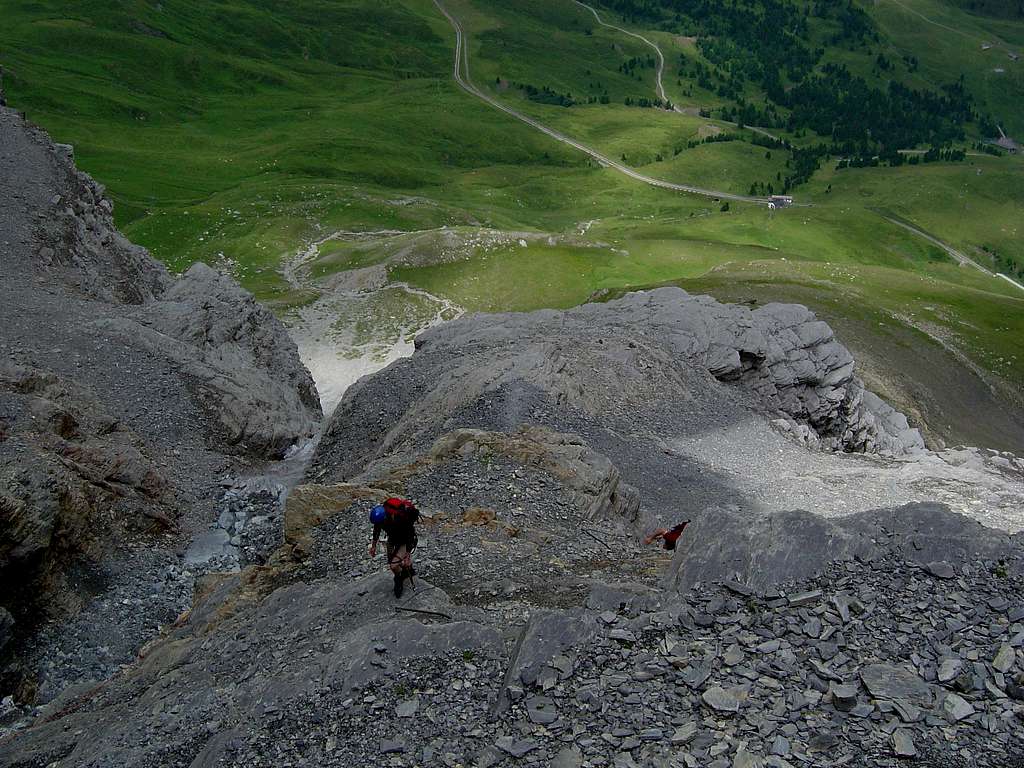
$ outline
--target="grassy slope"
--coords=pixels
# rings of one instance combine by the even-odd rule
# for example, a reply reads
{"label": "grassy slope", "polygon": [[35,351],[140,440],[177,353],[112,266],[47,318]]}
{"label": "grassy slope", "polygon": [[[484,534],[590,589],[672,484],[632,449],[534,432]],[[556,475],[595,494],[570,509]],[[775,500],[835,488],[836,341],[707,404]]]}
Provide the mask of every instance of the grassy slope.
{"label": "grassy slope", "polygon": [[[592,17],[573,3],[559,4],[559,15],[552,21],[550,4],[521,0],[511,5],[485,0],[458,0],[472,38],[485,38],[487,43],[471,44],[476,82],[529,113],[654,176],[677,181],[688,180],[745,193],[753,180],[771,180],[784,169],[785,153],[774,152],[768,160],[764,149],[742,142],[706,145],[674,155],[674,150],[697,136],[700,127],[714,122],[655,110],[593,105],[568,109],[531,103],[516,93],[492,88],[496,77],[509,77],[510,58],[501,52],[513,47],[521,56],[515,59],[515,76],[536,83],[554,83],[557,90],[574,92],[572,81],[592,80],[577,74],[583,64],[567,54],[594,45],[606,56],[605,68],[611,71],[630,50],[620,53],[593,41],[600,36],[618,34],[593,24]],[[1015,236],[1016,219],[1023,210],[1020,159],[982,157],[963,164],[933,164],[895,169],[855,169],[837,173],[829,161],[811,183],[797,190],[798,199],[836,210],[802,216],[802,227],[811,230],[781,244],[766,230],[760,237],[798,252],[812,250],[834,251],[835,240],[861,250],[873,250],[877,240],[899,240],[879,218],[877,210],[893,212],[974,255],[978,247],[989,246],[1024,259],[1024,252]],[[953,81],[957,73],[948,67],[926,75],[924,63],[917,74],[893,73],[917,88]],[[667,45],[669,67],[666,82],[671,95],[673,84],[670,48],[698,55],[692,46],[666,34],[651,34]],[[833,51],[833,58],[840,53],[851,66],[869,76],[874,56],[864,52]],[[915,39],[903,47],[917,54],[926,42]],[[959,35],[936,28],[931,37],[955,38]],[[552,38],[544,32],[552,22],[559,24],[559,35]],[[837,225],[862,236],[837,235]],[[587,71],[595,72],[593,56],[586,58]],[[624,45],[638,42],[620,34]],[[646,83],[648,96],[653,93],[653,83]]]}
{"label": "grassy slope", "polygon": [[[887,50],[900,55],[908,52],[920,60],[918,77],[927,82],[948,82],[963,74],[968,88],[978,102],[978,106],[1002,120],[1004,129],[1016,136],[1024,135],[1024,59],[1012,62],[1007,52],[1024,53],[1024,25],[1019,21],[1004,20],[971,14],[940,0],[881,0],[874,3],[862,3],[862,7],[874,18],[889,43]],[[982,42],[994,46],[986,51],[981,50]],[[996,74],[997,67],[1006,71]]]}
{"label": "grassy slope", "polygon": [[[698,278],[763,286],[812,279],[820,305],[855,300],[872,311],[918,318],[977,365],[1011,382],[1023,382],[1022,297],[1011,285],[953,268],[940,250],[883,219],[891,212],[972,254],[982,245],[1021,255],[1017,229],[1024,206],[1020,158],[971,158],[971,162],[891,169],[823,170],[797,195],[814,206],[775,213],[740,204],[725,213],[710,201],[648,188],[588,160],[462,93],[449,81],[453,34],[429,0],[256,2],[182,2],[159,11],[143,1],[78,5],[50,1],[8,4],[0,41],[10,97],[62,140],[75,143],[80,164],[109,186],[125,231],[179,270],[197,259],[232,262],[243,283],[282,306],[303,299],[291,293],[274,268],[301,243],[325,231],[487,226],[565,234],[593,221],[585,236],[490,249],[433,265],[429,244],[418,266],[397,267],[393,274],[475,309],[522,309],[577,304],[595,291]],[[655,176],[737,190],[782,171],[785,157],[739,141],[674,152],[710,121],[620,104],[626,96],[654,95],[654,70],[637,69],[639,80],[617,71],[625,58],[649,55],[644,44],[598,25],[575,4],[537,0],[449,0],[469,31],[474,79],[496,95]],[[884,0],[871,9],[895,47],[911,49],[939,81],[951,79],[927,53],[929,46],[950,45],[955,33],[920,36],[920,24],[900,26]],[[608,91],[614,104],[563,108],[531,103],[516,89],[496,86],[498,77],[584,96]],[[666,45],[668,94],[681,104],[714,104],[713,97],[677,83],[672,63],[679,52],[698,57],[694,45],[662,33],[649,33]],[[318,265],[320,272],[388,260],[398,247],[385,237],[352,257]],[[821,271],[842,269],[853,275],[846,283],[823,278]],[[931,13],[933,0],[903,0]],[[1002,39],[1015,40],[1020,24],[1004,29]],[[140,33],[139,22],[170,37]],[[849,60],[868,66],[859,52]]]}
{"label": "grassy slope", "polygon": [[[239,262],[240,279],[267,296],[281,287],[273,271],[282,256],[319,228],[415,228],[476,219],[503,225],[522,220],[518,208],[543,209],[574,191],[595,187],[579,158],[459,93],[448,82],[451,32],[426,0],[379,5],[371,2],[323,3],[305,1],[276,10],[253,3],[181,3],[161,14],[144,4],[96,4],[69,11],[65,2],[14,6],[0,34],[10,98],[61,140],[74,142],[80,164],[108,185],[116,201],[120,225],[176,269],[199,259],[217,261],[221,253]],[[132,31],[138,21],[168,34],[169,40]],[[402,206],[388,202],[414,194],[425,199]],[[223,28],[238,28],[237,34],[220,39]],[[238,10],[248,22],[239,27]],[[499,185],[486,181],[500,174]]]}
{"label": "grassy slope", "polygon": [[[320,20],[321,5],[307,1],[277,11],[251,3],[183,4],[161,14],[145,4],[96,4],[68,19],[61,3],[16,6],[4,51],[12,97],[58,135],[77,144],[80,162],[110,186],[122,226],[175,268],[224,255],[239,262],[239,277],[264,294],[281,287],[272,269],[283,254],[319,228],[419,228],[478,220],[495,226],[561,228],[586,215],[608,216],[637,185],[586,167],[581,157],[453,91],[446,79],[451,32],[425,0],[389,4],[374,13],[366,2],[331,4],[334,14]],[[640,83],[616,71],[623,59],[648,53],[640,42],[599,26],[576,4],[520,0],[510,3],[460,0],[452,6],[467,20],[477,81],[490,85],[495,76],[516,78],[579,94],[596,82],[617,101],[625,94],[653,94],[653,69],[639,70]],[[783,170],[783,152],[768,160],[761,148],[738,142],[703,146],[673,155],[706,121],[653,110],[597,105],[568,109],[532,104],[512,90],[501,95],[575,135],[655,175],[744,191],[752,179],[768,179]],[[801,197],[823,205],[825,183],[853,204],[842,225],[861,232],[877,228],[877,216],[863,208],[891,209],[965,248],[982,245],[1016,247],[1004,223],[1018,209],[1016,195],[978,200],[979,223],[997,214],[998,226],[976,225],[966,241],[957,225],[965,205],[939,183],[926,194],[891,194],[921,185],[918,177],[944,176],[957,185],[965,167],[863,171],[820,174],[820,182],[800,191]],[[801,234],[783,246],[796,252],[834,240],[834,216],[808,222],[821,236]],[[992,161],[981,188],[1014,190],[1019,167]],[[136,20],[167,32],[172,40],[157,39],[131,30]],[[701,200],[678,202],[678,216],[703,208]],[[414,194],[431,202],[396,206],[388,201]],[[141,76],[137,61],[147,61],[158,76]],[[225,27],[238,30],[227,37],[208,31]],[[715,240],[715,226],[704,226],[700,234]],[[780,246],[767,230],[759,238]]]}

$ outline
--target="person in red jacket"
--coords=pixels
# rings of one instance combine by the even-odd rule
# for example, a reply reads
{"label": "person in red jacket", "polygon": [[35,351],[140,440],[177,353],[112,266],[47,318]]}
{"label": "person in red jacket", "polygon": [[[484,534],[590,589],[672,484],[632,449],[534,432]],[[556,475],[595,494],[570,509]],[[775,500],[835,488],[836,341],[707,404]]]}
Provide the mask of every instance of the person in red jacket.
{"label": "person in red jacket", "polygon": [[663,539],[663,545],[665,549],[670,551],[675,550],[677,541],[685,528],[691,521],[687,520],[670,529],[662,528],[657,529],[643,540],[644,544],[648,545],[659,539]]}

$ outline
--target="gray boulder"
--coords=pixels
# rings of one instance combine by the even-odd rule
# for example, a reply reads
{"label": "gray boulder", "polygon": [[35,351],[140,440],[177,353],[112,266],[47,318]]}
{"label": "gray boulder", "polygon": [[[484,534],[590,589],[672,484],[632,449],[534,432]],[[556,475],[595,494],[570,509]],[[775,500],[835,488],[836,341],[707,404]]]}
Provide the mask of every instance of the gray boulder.
{"label": "gray boulder", "polygon": [[909,701],[924,706],[930,705],[933,699],[932,688],[911,669],[885,664],[871,664],[862,669],[860,674],[861,680],[871,696],[877,699]]}
{"label": "gray boulder", "polygon": [[701,698],[706,705],[716,712],[726,714],[734,714],[739,711],[742,702],[736,694],[719,686],[713,686],[702,693]]}
{"label": "gray boulder", "polygon": [[741,582],[759,589],[816,575],[830,562],[855,558],[870,560],[897,552],[907,559],[924,565],[939,560],[960,564],[980,558],[995,559],[1010,551],[1013,545],[1008,534],[990,529],[937,503],[917,503],[896,508],[870,511],[841,518],[825,518],[807,511],[782,512],[752,517],[724,510],[710,510],[688,527],[667,574],[667,586],[684,591],[699,581],[708,582],[726,581],[737,576]]}
{"label": "gray boulder", "polygon": [[907,729],[896,729],[893,733],[892,737],[894,753],[898,757],[912,757],[916,756],[917,752],[913,742],[912,735]]}
{"label": "gray boulder", "polygon": [[278,459],[295,441],[313,434],[322,415],[315,383],[299,359],[296,346],[279,320],[236,283],[202,263],[196,263],[156,301],[149,302],[128,317],[102,322],[103,327],[146,347],[152,354],[163,356],[191,382],[196,400],[219,424],[227,442],[253,454]]}
{"label": "gray boulder", "polygon": [[536,683],[541,672],[555,658],[581,645],[595,635],[596,622],[593,616],[582,612],[543,611],[532,614],[515,647],[496,706],[498,712],[508,708],[511,700],[511,691],[523,685],[530,686]]}
{"label": "gray boulder", "polygon": [[975,710],[973,705],[960,696],[954,693],[949,693],[943,698],[942,705],[942,710],[950,722],[956,723],[974,714]]}

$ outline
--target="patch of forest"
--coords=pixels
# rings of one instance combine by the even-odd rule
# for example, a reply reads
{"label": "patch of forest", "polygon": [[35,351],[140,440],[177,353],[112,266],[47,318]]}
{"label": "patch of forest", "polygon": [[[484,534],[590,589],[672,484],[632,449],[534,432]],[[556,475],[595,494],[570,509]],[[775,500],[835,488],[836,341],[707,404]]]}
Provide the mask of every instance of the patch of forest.
{"label": "patch of forest", "polygon": [[[865,156],[890,155],[899,149],[923,145],[942,145],[965,139],[965,124],[976,121],[991,124],[990,117],[976,115],[962,79],[933,90],[910,88],[893,79],[878,85],[852,73],[846,66],[824,61],[826,49],[814,43],[811,29],[831,29],[826,45],[868,52],[881,40],[871,18],[849,0],[820,0],[813,2],[781,0],[604,0],[604,5],[634,24],[697,37],[699,49],[710,65],[680,57],[679,76],[693,78],[699,86],[733,103],[719,112],[724,120],[795,132],[811,131],[844,147],[845,153]],[[911,57],[892,60],[879,53],[873,60],[878,72],[914,71],[918,63]],[[743,96],[751,83],[764,94],[765,104],[752,104]]]}
{"label": "patch of forest", "polygon": [[[540,87],[527,83],[512,83],[512,87],[518,88],[530,101],[545,104],[566,107],[571,107],[579,102],[569,93],[560,93],[545,85]],[[599,97],[593,97],[585,99],[586,103],[592,103],[597,101]],[[495,80],[496,85],[501,86],[501,77]],[[606,94],[602,99],[600,103],[608,103]]]}

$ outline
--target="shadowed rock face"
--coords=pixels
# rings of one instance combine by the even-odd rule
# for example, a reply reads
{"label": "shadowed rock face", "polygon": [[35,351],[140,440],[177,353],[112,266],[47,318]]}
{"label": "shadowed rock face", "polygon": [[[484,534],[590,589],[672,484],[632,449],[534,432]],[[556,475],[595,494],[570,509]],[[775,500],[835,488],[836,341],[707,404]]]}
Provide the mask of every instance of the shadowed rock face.
{"label": "shadowed rock face", "polygon": [[[296,584],[275,591],[268,596],[252,594],[237,577],[216,582],[191,612],[186,624],[172,632],[170,637],[145,650],[131,685],[94,686],[84,693],[87,699],[103,698],[98,711],[71,717],[90,730],[101,722],[106,724],[85,741],[78,734],[55,740],[45,727],[19,736],[14,743],[0,743],[0,759],[7,765],[34,754],[31,759],[66,760],[66,765],[216,765],[232,757],[229,742],[253,724],[289,711],[297,698],[314,691],[334,691],[339,700],[359,695],[359,689],[379,682],[394,687],[400,680],[392,677],[400,664],[408,658],[433,657],[461,660],[461,653],[497,655],[505,650],[500,634],[482,621],[482,611],[454,606],[444,592],[422,582],[417,600],[404,602],[421,611],[432,611],[448,620],[434,625],[416,625],[416,632],[392,606],[391,580],[382,574],[357,581],[316,585]],[[138,738],[147,727],[134,718],[136,696],[148,688],[145,699],[157,692],[150,686],[166,687],[166,701],[175,722],[178,735],[168,740]],[[192,719],[199,713],[226,725],[223,738],[217,738],[218,727],[204,735],[193,732]],[[286,673],[277,663],[268,677],[265,654],[288,659]],[[193,674],[203,666],[206,683],[197,685]],[[213,690],[225,686],[233,689],[228,699]],[[55,711],[75,701],[72,696],[50,708]],[[206,762],[192,762],[201,751]]]}
{"label": "shadowed rock face", "polygon": [[71,148],[54,143],[12,111],[0,107],[0,373],[0,583],[0,606],[10,611],[22,636],[41,618],[75,612],[91,595],[80,579],[64,579],[71,562],[109,563],[112,554],[158,541],[173,548],[177,532],[207,525],[220,492],[218,481],[252,462],[280,457],[293,443],[314,434],[321,414],[315,387],[283,325],[231,280],[200,264],[176,280],[143,249],[130,243],[114,228],[111,204],[100,185],[74,167]]}
{"label": "shadowed rock face", "polygon": [[82,391],[51,374],[0,360],[0,399],[4,429],[0,442],[0,573],[11,586],[7,593],[29,596],[43,584],[50,588],[62,555],[84,549],[98,537],[92,529],[103,505],[118,500],[125,518],[134,517],[134,526],[143,529],[148,521],[167,525],[174,514],[168,495],[168,479],[139,449],[141,441]]}
{"label": "shadowed rock face", "polygon": [[816,576],[831,562],[855,559],[868,562],[893,554],[923,566],[940,562],[952,567],[969,562],[997,559],[1012,549],[1011,536],[984,526],[939,504],[923,503],[829,519],[806,511],[781,512],[753,518],[722,510],[709,510],[685,532],[667,576],[668,585],[683,592],[699,581],[735,581],[760,589]]}

